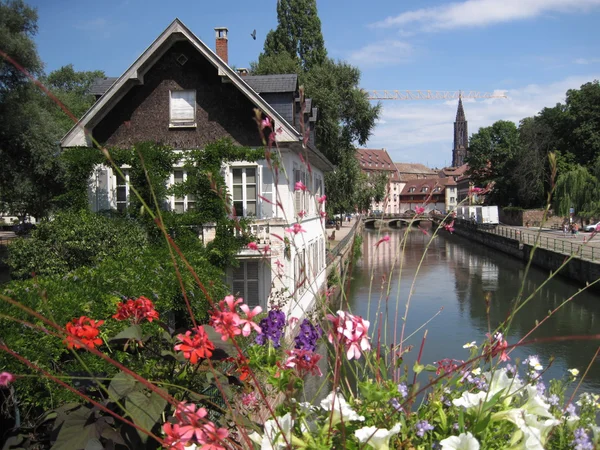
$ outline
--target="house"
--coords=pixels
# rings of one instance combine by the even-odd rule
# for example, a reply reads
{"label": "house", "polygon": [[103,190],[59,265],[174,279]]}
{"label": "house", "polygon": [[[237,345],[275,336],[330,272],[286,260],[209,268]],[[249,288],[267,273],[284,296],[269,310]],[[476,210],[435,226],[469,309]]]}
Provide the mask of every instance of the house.
{"label": "house", "polygon": [[393,192],[394,188],[399,181],[398,172],[395,166],[385,148],[381,149],[367,149],[359,148],[356,152],[356,157],[363,173],[365,173],[369,179],[374,179],[376,176],[383,175],[387,177],[388,181],[385,194],[385,198],[378,202],[372,198],[370,211],[379,211],[385,214],[397,214],[399,211],[399,199],[398,192]]}
{"label": "house", "polygon": [[[313,306],[316,291],[326,286],[326,245],[321,215],[323,207],[315,198],[324,194],[324,173],[334,167],[314,145],[317,111],[310,99],[302,100],[295,75],[245,76],[228,66],[228,28],[215,28],[216,53],[176,18],[120,77],[99,80],[92,89],[98,100],[60,142],[62,147],[92,146],[92,138],[105,146],[129,147],[137,142],[152,140],[168,145],[181,154],[181,160],[173,169],[170,180],[172,184],[185,181],[187,177],[184,165],[186,150],[199,149],[220,138],[231,138],[235,144],[258,148],[262,146],[255,120],[255,108],[273,122],[281,164],[289,178],[280,175],[277,184],[265,159],[254,163],[240,161],[223,165],[222,169],[237,216],[252,217],[252,231],[260,245],[259,250],[245,249],[238,255],[240,266],[229,270],[228,277],[233,293],[243,297],[248,304],[266,306],[272,289],[287,288],[290,298],[288,314],[300,318]],[[99,166],[90,182],[90,204],[93,210],[121,209],[127,206],[130,197],[127,170],[121,180],[110,167]],[[169,207],[179,213],[198,206],[192,198],[174,198],[169,197]],[[300,219],[304,232],[295,234],[284,231]],[[294,190],[299,180],[309,188],[309,192]],[[275,207],[277,198],[282,207]],[[269,251],[261,251],[267,244]]]}
{"label": "house", "polygon": [[407,181],[400,194],[400,208],[402,213],[409,212],[414,212],[416,207],[425,207],[425,213],[435,211],[442,212],[446,211],[446,187],[440,178],[427,178],[425,179],[415,179]]}

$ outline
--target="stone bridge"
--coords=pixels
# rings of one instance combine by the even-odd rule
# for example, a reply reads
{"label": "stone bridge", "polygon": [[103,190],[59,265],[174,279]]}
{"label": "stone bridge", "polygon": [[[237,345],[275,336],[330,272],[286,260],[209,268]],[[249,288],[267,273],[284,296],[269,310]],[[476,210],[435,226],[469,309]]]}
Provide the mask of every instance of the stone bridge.
{"label": "stone bridge", "polygon": [[429,228],[436,219],[436,218],[426,215],[413,216],[411,215],[387,215],[383,217],[375,217],[371,216],[364,219],[364,224],[365,228],[373,229],[386,227],[393,228],[400,228],[410,226],[418,226],[422,225]]}

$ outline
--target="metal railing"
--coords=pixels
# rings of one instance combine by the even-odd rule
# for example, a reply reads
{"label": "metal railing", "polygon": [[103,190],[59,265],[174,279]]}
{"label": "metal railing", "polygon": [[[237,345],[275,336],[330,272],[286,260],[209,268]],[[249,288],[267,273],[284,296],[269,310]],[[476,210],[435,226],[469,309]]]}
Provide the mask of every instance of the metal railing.
{"label": "metal railing", "polygon": [[355,234],[357,229],[359,225],[362,221],[362,219],[358,219],[360,220],[356,220],[352,228],[348,234],[341,240],[337,244],[334,248],[326,252],[326,264],[329,265],[335,258],[339,256],[341,252],[346,246],[350,240],[354,239]]}
{"label": "metal railing", "polygon": [[[600,247],[596,247],[586,242],[571,242],[568,237],[558,238],[551,236],[547,236],[534,230],[524,230],[507,227],[500,225],[494,227],[477,224],[477,225],[469,224],[480,231],[494,234],[518,241],[519,243],[533,246],[537,244],[537,247],[578,258],[593,261],[600,261]],[[597,235],[598,242],[600,242],[600,237]]]}

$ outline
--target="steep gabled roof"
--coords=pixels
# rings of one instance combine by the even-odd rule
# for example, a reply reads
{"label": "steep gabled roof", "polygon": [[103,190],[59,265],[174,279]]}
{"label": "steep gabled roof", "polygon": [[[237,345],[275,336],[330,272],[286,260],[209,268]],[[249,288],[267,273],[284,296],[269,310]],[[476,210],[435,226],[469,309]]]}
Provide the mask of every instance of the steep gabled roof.
{"label": "steep gabled roof", "polygon": [[402,174],[408,174],[429,175],[437,175],[437,172],[420,163],[394,163],[398,170]]}
{"label": "steep gabled roof", "polygon": [[[407,181],[405,186],[403,188],[401,195],[430,195],[433,191],[436,186],[440,188],[439,192],[433,193],[437,195],[442,193],[445,188],[445,184],[438,179],[432,178],[427,179],[416,179]],[[420,192],[424,186],[429,188],[428,192]],[[410,192],[410,188],[415,188],[415,192]]]}
{"label": "steep gabled roof", "polygon": [[243,76],[243,79],[254,91],[260,94],[265,93],[275,93],[296,92],[297,84],[298,83],[296,74],[276,74],[274,75]]}
{"label": "steep gabled roof", "polygon": [[[86,130],[95,126],[134,85],[143,84],[145,74],[154,64],[170,47],[169,43],[186,40],[192,45],[217,69],[220,75],[226,78],[243,94],[262,111],[274,120],[274,129],[280,130],[277,135],[278,142],[302,143],[303,135],[291,125],[264,99],[235,71],[231,68],[209,47],[188,29],[179,19],[175,19],[115,82],[110,87],[105,93],[83,116],[78,122],[61,140],[61,147],[92,146],[91,138]],[[311,149],[324,166],[333,169],[332,163],[313,147]]]}
{"label": "steep gabled roof", "polygon": [[356,156],[362,169],[369,171],[391,171],[395,172],[397,170],[389,155],[385,149],[356,149]]}

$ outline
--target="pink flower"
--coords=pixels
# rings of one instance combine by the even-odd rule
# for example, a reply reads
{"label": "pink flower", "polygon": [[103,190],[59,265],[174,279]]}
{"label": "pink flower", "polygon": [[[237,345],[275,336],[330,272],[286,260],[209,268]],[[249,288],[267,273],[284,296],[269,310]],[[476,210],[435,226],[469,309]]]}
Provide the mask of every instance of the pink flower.
{"label": "pink flower", "polygon": [[256,393],[252,392],[247,394],[242,394],[241,398],[242,400],[242,404],[245,406],[250,407],[254,406],[257,402]]}
{"label": "pink flower", "polygon": [[305,217],[306,213],[306,211],[302,210],[298,212],[298,217],[303,218]]}
{"label": "pink flower", "polygon": [[294,369],[298,376],[302,379],[305,375],[309,374],[322,377],[322,373],[317,364],[322,356],[309,350],[301,349],[294,349],[292,350],[285,350],[288,357],[284,364],[284,368],[290,369]]}
{"label": "pink flower", "polygon": [[361,355],[361,351],[367,351],[371,349],[368,334],[369,321],[365,320],[361,317],[350,314],[340,310],[336,316],[329,314],[325,317],[333,323],[333,330],[329,333],[328,338],[330,343],[334,343],[334,340],[343,344],[346,349],[348,359],[359,359]]}
{"label": "pink flower", "polygon": [[240,308],[244,313],[247,317],[244,319],[240,319],[240,325],[242,325],[242,334],[245,338],[250,335],[253,328],[259,335],[262,331],[261,327],[252,321],[254,317],[262,312],[262,308],[260,306],[256,306],[253,310],[250,310],[249,306],[245,304],[241,304]]}
{"label": "pink flower", "polygon": [[265,245],[263,248],[263,253],[267,254],[268,253],[270,252],[270,247],[269,245]]}
{"label": "pink flower", "polygon": [[500,361],[504,362],[510,359],[506,351],[508,344],[506,340],[503,337],[502,333],[496,332],[493,337],[489,335],[491,334],[486,334],[490,340],[490,344],[486,344],[491,354],[491,358],[499,355]]}
{"label": "pink flower", "polygon": [[252,250],[258,250],[258,244],[257,246],[256,242],[251,242],[247,244],[247,247]]}
{"label": "pink flower", "polygon": [[306,186],[302,181],[299,181],[295,183],[295,187],[294,190],[296,191],[300,190],[303,191],[307,191],[307,187]]}
{"label": "pink flower", "polygon": [[444,227],[448,232],[453,233],[454,229],[454,220],[448,224],[445,224]]}
{"label": "pink flower", "polygon": [[374,246],[377,247],[384,242],[389,242],[390,240],[390,236],[388,235],[386,235],[380,239]]}
{"label": "pink flower", "polygon": [[202,444],[201,449],[206,450],[225,450],[226,446],[220,445],[228,436],[228,431],[223,428],[217,428],[213,422],[208,422],[201,427],[200,431],[197,435],[197,439],[200,444]]}
{"label": "pink flower", "polygon": [[172,424],[166,421],[163,425],[163,430],[166,436],[164,440],[166,447],[171,450],[185,450],[186,445],[189,439],[184,439],[184,434],[179,424]]}
{"label": "pink flower", "polygon": [[261,129],[270,128],[272,127],[272,124],[270,119],[267,115],[261,122]]}
{"label": "pink flower", "polygon": [[326,200],[326,195],[324,195],[320,197],[317,197],[317,200],[319,204],[323,204]]}
{"label": "pink flower", "polygon": [[321,218],[325,218],[327,217],[327,213],[325,211],[321,211],[320,214]]}
{"label": "pink flower", "polygon": [[418,206],[416,207],[415,208],[415,213],[418,215],[423,214],[425,210],[425,207]]}
{"label": "pink flower", "polygon": [[220,301],[218,306],[212,312],[209,323],[220,334],[223,341],[227,341],[229,337],[233,337],[242,333],[240,328],[241,320],[239,316],[235,311],[236,305],[243,302],[243,299],[239,298],[235,300],[233,295],[226,296],[224,300]]}
{"label": "pink flower", "polygon": [[288,228],[285,228],[285,231],[291,233],[296,234],[304,232],[306,232],[299,223],[294,223],[292,227]]}
{"label": "pink flower", "polygon": [[14,381],[15,379],[14,375],[8,372],[4,372],[0,373],[0,386],[5,387],[7,387],[10,383]]}

